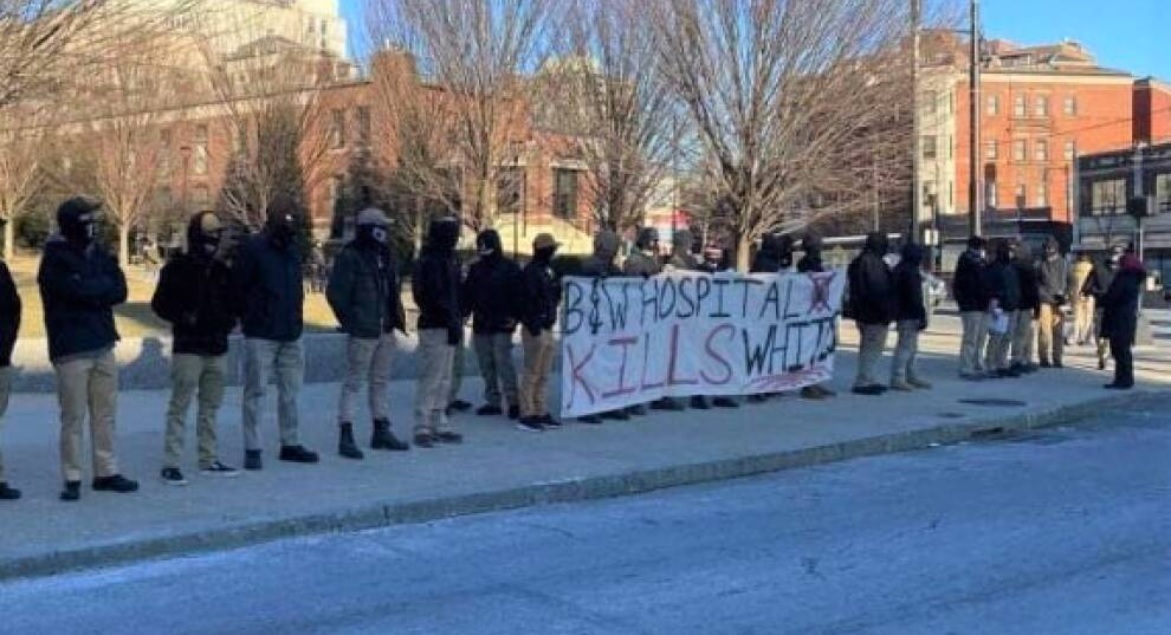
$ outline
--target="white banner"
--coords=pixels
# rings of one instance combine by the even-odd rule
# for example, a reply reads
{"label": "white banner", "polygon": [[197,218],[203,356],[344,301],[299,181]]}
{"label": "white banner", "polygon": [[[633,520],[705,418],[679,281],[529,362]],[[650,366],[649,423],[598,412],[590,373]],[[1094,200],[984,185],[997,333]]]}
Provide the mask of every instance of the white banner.
{"label": "white banner", "polygon": [[821,383],[831,378],[845,279],[844,271],[834,271],[817,274],[709,274],[676,272],[649,278],[566,278],[563,283],[561,416],[571,418],[613,410],[666,397],[729,396],[779,392]]}

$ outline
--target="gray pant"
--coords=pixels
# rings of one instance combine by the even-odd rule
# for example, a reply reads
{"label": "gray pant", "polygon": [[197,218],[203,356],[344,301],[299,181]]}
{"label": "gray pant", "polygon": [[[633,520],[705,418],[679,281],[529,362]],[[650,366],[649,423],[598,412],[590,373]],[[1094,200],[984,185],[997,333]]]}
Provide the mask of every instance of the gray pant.
{"label": "gray pant", "polygon": [[1007,331],[1002,334],[989,333],[985,359],[985,365],[988,371],[1007,370],[1010,366],[1010,354],[1019,312],[1006,312],[1008,323]]}
{"label": "gray pant", "polygon": [[960,375],[972,375],[982,372],[984,368],[981,356],[985,348],[988,336],[988,317],[986,312],[979,311],[963,312],[961,316],[963,328],[962,341],[960,355]]}
{"label": "gray pant", "polygon": [[95,477],[110,477],[119,473],[114,451],[115,418],[118,389],[118,369],[114,353],[110,350],[93,357],[77,358],[55,365],[58,397],[61,413],[60,454],[64,481],[80,481],[82,477],[81,457],[83,442],[83,425],[88,414],[90,427],[92,464]]}
{"label": "gray pant", "polygon": [[466,345],[463,342],[454,348],[451,377],[447,395],[447,402],[450,403],[457,400],[461,391],[464,372],[464,368]]}
{"label": "gray pant", "polygon": [[416,353],[417,373],[417,381],[415,399],[415,431],[433,433],[448,430],[448,419],[446,413],[450,392],[456,348],[448,344],[446,329],[425,329],[418,332],[419,343]]}
{"label": "gray pant", "polygon": [[270,375],[275,375],[278,393],[278,415],[281,446],[298,446],[298,396],[303,381],[304,365],[301,341],[283,342],[248,337],[245,341],[245,384],[243,392],[243,422],[244,444],[246,450],[260,450],[259,424],[263,414],[263,401],[267,393]]}
{"label": "gray pant", "polygon": [[513,341],[511,333],[499,333],[497,334],[476,334],[473,339],[473,343],[482,377],[485,383],[484,400],[487,405],[502,406],[502,395],[508,406],[519,406],[518,387],[518,379],[512,356]]}
{"label": "gray pant", "polygon": [[167,413],[164,453],[164,467],[178,467],[183,449],[186,424],[186,413],[193,397],[198,391],[197,427],[198,457],[200,467],[209,467],[217,461],[217,413],[223,402],[226,378],[226,355],[214,356],[205,356],[190,354],[175,354],[172,361],[172,393]]}
{"label": "gray pant", "polygon": [[920,323],[915,320],[906,320],[897,322],[897,343],[893,359],[892,374],[892,383],[897,383],[917,380],[918,376],[915,366],[919,349]]}
{"label": "gray pant", "polygon": [[860,335],[860,344],[857,373],[855,387],[866,387],[880,384],[877,378],[877,367],[884,353],[890,327],[886,325],[870,325],[858,324]]}
{"label": "gray pant", "polygon": [[[0,433],[3,433],[3,419],[8,407],[10,390],[12,381],[12,367],[4,367],[0,369]],[[4,483],[6,479],[2,454],[0,454],[0,483]]]}
{"label": "gray pant", "polygon": [[372,420],[389,420],[389,400],[388,389],[392,366],[392,357],[395,341],[393,333],[387,333],[378,338],[363,338],[349,337],[347,341],[347,367],[339,398],[338,423],[354,423],[358,397],[363,384],[368,383],[368,403]]}

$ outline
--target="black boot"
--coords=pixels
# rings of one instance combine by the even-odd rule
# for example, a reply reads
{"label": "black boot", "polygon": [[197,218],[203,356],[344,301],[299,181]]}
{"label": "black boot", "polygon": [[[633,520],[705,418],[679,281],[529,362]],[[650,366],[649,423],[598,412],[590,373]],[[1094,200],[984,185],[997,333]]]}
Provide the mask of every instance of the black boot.
{"label": "black boot", "polygon": [[338,451],[339,455],[345,458],[360,460],[365,457],[354,441],[352,424],[348,423],[342,423],[339,427],[339,434]]}
{"label": "black boot", "polygon": [[6,482],[0,481],[0,500],[17,500],[21,498],[21,490],[9,486]]}
{"label": "black boot", "polygon": [[692,396],[690,402],[690,407],[693,409],[706,410],[710,408],[710,407],[705,397],[701,396]]}
{"label": "black boot", "polygon": [[407,443],[398,439],[391,430],[391,425],[389,421],[385,420],[375,420],[373,424],[373,432],[371,440],[371,448],[377,450],[406,451],[410,450],[410,445]]}

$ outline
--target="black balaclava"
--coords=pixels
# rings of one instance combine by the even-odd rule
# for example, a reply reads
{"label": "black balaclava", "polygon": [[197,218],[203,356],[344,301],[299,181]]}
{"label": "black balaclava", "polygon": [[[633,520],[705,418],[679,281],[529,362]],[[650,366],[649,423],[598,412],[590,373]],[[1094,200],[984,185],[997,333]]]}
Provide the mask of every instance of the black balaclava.
{"label": "black balaclava", "polygon": [[882,257],[886,256],[889,250],[889,239],[885,233],[877,232],[873,232],[867,235],[865,246],[865,252]]}
{"label": "black balaclava", "polygon": [[101,207],[101,203],[80,197],[76,197],[68,200],[61,204],[57,211],[57,222],[62,236],[69,244],[82,249],[86,248],[94,242],[96,235],[97,212]]}
{"label": "black balaclava", "polygon": [[535,261],[543,265],[547,265],[551,263],[558,247],[554,246],[543,247],[534,251],[533,257]]}
{"label": "black balaclava", "polygon": [[296,231],[297,213],[289,206],[275,203],[268,208],[267,227],[272,242],[280,249],[285,249],[292,244]]}
{"label": "black balaclava", "polygon": [[497,231],[493,229],[485,229],[479,233],[476,239],[477,252],[482,259],[498,259],[503,256],[502,249],[502,241]]}
{"label": "black balaclava", "polygon": [[435,252],[444,255],[453,255],[459,239],[460,225],[457,219],[449,217],[432,220],[429,226],[427,246]]}
{"label": "black balaclava", "polygon": [[206,211],[194,215],[190,221],[187,229],[188,247],[188,253],[200,257],[210,258],[216,254],[222,240],[223,226],[214,212]]}

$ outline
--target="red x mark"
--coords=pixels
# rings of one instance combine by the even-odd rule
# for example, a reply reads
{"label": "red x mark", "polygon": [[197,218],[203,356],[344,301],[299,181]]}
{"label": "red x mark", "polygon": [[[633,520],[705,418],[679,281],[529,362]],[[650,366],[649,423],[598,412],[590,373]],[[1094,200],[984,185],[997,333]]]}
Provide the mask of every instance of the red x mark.
{"label": "red x mark", "polygon": [[809,274],[810,279],[813,284],[809,313],[816,313],[820,311],[832,312],[832,308],[830,304],[831,290],[832,284],[836,277],[837,272],[827,272],[829,273]]}

